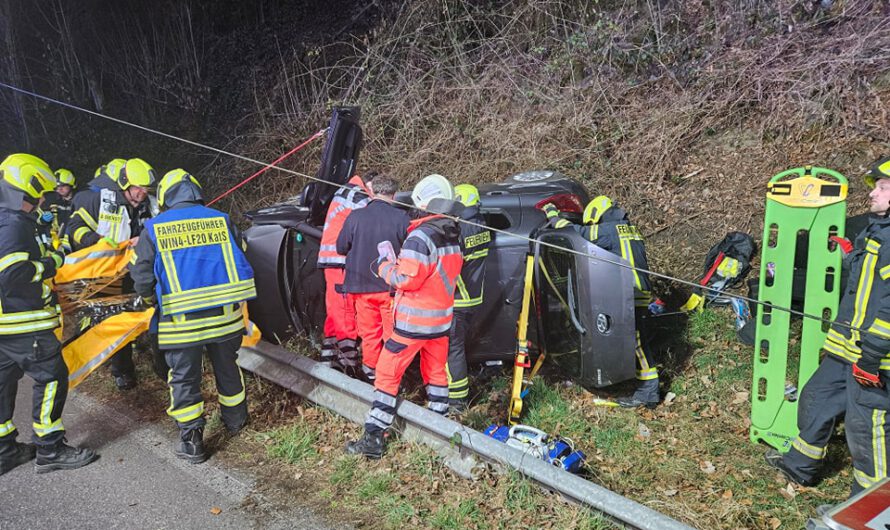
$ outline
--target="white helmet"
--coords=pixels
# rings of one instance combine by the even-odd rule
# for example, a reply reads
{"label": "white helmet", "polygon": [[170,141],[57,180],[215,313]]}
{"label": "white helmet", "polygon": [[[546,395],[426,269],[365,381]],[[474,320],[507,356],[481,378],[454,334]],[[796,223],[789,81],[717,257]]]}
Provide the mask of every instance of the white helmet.
{"label": "white helmet", "polygon": [[432,174],[425,177],[415,185],[411,194],[412,200],[416,207],[422,209],[426,209],[432,199],[439,198],[449,200],[454,200],[455,195],[453,186],[444,176],[437,174]]}

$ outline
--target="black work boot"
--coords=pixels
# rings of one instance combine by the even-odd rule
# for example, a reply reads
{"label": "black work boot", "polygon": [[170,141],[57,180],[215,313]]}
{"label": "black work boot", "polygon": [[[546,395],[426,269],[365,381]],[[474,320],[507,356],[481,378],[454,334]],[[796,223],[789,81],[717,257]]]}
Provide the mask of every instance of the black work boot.
{"label": "black work boot", "polygon": [[462,398],[449,399],[449,408],[446,417],[453,418],[459,417],[468,411],[468,402],[466,398]]}
{"label": "black work boot", "polygon": [[649,409],[655,409],[659,403],[660,398],[659,393],[659,381],[657,378],[646,380],[641,382],[632,396],[620,397],[614,400],[618,405],[624,408],[635,408],[643,406]]}
{"label": "black work boot", "polygon": [[36,454],[35,469],[36,473],[40,474],[58,470],[70,470],[79,468],[87,465],[98,459],[99,455],[90,449],[84,448],[78,448],[67,445],[64,439],[55,445],[50,447],[39,447]]}
{"label": "black work boot", "polygon": [[648,401],[642,400],[634,395],[632,396],[619,397],[614,400],[620,407],[627,408],[635,408],[643,406],[651,410],[656,408],[659,402],[657,401]]}
{"label": "black work boot", "polygon": [[347,442],[346,451],[349,454],[359,454],[371,459],[380,459],[384,453],[385,443],[383,433],[370,433],[366,431],[360,440]]}
{"label": "black work boot", "polygon": [[198,464],[206,461],[208,457],[204,447],[203,438],[203,429],[194,429],[182,435],[175,451],[176,456],[193,464]]}
{"label": "black work boot", "polygon": [[796,484],[807,487],[815,486],[819,481],[815,479],[804,479],[800,477],[790,468],[784,463],[783,454],[774,449],[770,449],[765,453],[764,457],[767,464],[781,472],[786,479]]}
{"label": "black work boot", "polygon": [[36,454],[36,449],[35,445],[16,442],[8,444],[4,443],[0,452],[0,476],[23,464],[35,458]]}
{"label": "black work boot", "polygon": [[234,436],[240,433],[248,424],[250,419],[249,415],[246,415],[243,420],[239,423],[235,425],[226,424],[227,431],[230,436]]}
{"label": "black work boot", "polygon": [[137,381],[135,375],[129,374],[122,374],[114,378],[116,387],[120,391],[125,391],[133,389],[137,386]]}

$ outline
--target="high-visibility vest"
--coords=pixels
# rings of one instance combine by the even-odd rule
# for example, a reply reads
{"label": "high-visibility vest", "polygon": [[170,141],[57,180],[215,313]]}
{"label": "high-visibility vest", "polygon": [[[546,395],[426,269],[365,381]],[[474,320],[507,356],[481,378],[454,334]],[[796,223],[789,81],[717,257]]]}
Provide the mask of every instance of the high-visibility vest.
{"label": "high-visibility vest", "polygon": [[156,249],[154,268],[157,279],[156,291],[162,315],[166,316],[189,313],[220,307],[248,300],[257,297],[253,271],[230,229],[228,215],[215,210],[199,205],[178,209],[171,209],[146,222],[144,236],[149,237]]}
{"label": "high-visibility vest", "polygon": [[379,268],[379,275],[390,285],[397,289],[393,307],[395,331],[408,338],[434,338],[447,335],[451,327],[454,302],[454,291],[463,261],[459,244],[459,228],[453,226],[454,235],[443,235],[441,231],[432,227],[431,223],[455,225],[453,221],[438,214],[413,221],[396,263],[384,261]]}
{"label": "high-visibility vest", "polygon": [[346,256],[337,253],[336,242],[342,229],[346,219],[353,210],[366,206],[370,200],[362,180],[356,175],[351,178],[347,185],[336,192],[329,207],[322,233],[317,263],[319,268],[345,268]]}

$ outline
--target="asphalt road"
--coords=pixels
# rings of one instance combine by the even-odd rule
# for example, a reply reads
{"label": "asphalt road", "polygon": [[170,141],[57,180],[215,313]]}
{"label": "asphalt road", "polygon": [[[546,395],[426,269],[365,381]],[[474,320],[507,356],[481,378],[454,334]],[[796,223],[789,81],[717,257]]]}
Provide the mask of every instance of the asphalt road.
{"label": "asphalt road", "polygon": [[[78,470],[36,474],[31,464],[26,464],[0,477],[0,530],[103,528],[151,529],[258,528],[291,528],[327,530],[334,527],[304,508],[292,505],[282,509],[279,503],[269,503],[256,491],[254,479],[242,472],[225,468],[215,457],[200,465],[189,464],[173,456],[172,445],[176,436],[175,430],[138,422],[127,417],[127,411],[100,404],[88,396],[74,392],[69,398],[63,417],[70,443],[92,447],[102,455],[97,462]],[[24,378],[20,383],[14,422],[20,432],[19,441],[29,441],[31,434],[30,404],[31,382]],[[297,503],[299,493],[294,491]]]}

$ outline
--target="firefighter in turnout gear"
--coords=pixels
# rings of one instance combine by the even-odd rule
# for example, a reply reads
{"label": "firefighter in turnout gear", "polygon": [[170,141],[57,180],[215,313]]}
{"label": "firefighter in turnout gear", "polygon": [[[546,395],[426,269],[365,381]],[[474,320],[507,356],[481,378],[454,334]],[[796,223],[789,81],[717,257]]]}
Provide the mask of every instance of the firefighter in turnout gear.
{"label": "firefighter in turnout gear", "polygon": [[326,314],[321,356],[321,362],[330,366],[337,364],[348,371],[353,372],[358,369],[359,361],[356,345],[357,333],[354,302],[343,290],[345,275],[346,256],[337,252],[337,241],[346,220],[353,210],[366,206],[370,200],[368,191],[362,179],[356,174],[348,183],[336,192],[328,208],[321,238],[317,264],[323,269],[326,283],[326,292],[325,296]]}
{"label": "firefighter in turnout gear", "polygon": [[798,435],[792,442],[791,449],[784,455],[771,448],[765,455],[767,463],[779,470],[790,480],[805,486],[814,486],[819,480],[830,438],[834,433],[837,422],[843,419],[848,443],[853,458],[854,476],[853,492],[859,491],[886,475],[886,437],[884,423],[885,412],[890,409],[890,397],[886,384],[890,367],[890,303],[883,299],[890,294],[890,236],[890,157],[878,161],[864,177],[866,184],[872,188],[869,224],[856,238],[852,249],[844,258],[844,267],[849,274],[836,317],[823,344],[824,356],[819,366],[802,390],[798,402]]}
{"label": "firefighter in turnout gear", "polygon": [[[68,370],[61,353],[61,346],[53,331],[60,326],[60,310],[55,296],[47,282],[53,277],[63,261],[63,255],[44,246],[38,237],[36,224],[32,213],[39,205],[43,195],[54,188],[55,180],[50,169],[43,160],[28,154],[13,154],[0,163],[0,475],[37,457],[35,467],[38,473],[82,467],[94,461],[98,457],[92,450],[72,447],[65,443],[65,431],[61,419],[68,391]],[[17,430],[12,421],[19,380],[25,373],[33,380],[33,445],[16,442]]]}
{"label": "firefighter in turnout gear", "polygon": [[378,174],[368,184],[373,194],[373,198],[368,205],[353,212],[346,220],[337,241],[337,252],[346,256],[346,273],[343,289],[353,300],[356,314],[356,325],[358,334],[361,339],[361,361],[364,375],[372,384],[375,378],[377,362],[384,343],[392,333],[393,320],[392,315],[393,294],[389,285],[375,274],[378,242],[389,241],[396,255],[400,250],[402,243],[406,237],[410,219],[405,211],[391,204],[398,185],[392,178]]}
{"label": "firefighter in turnout gear", "polygon": [[460,223],[461,236],[460,241],[463,263],[455,291],[454,314],[449,340],[448,360],[447,364],[449,380],[449,399],[451,412],[460,413],[466,410],[468,402],[469,384],[465,345],[474,312],[483,302],[483,288],[486,260],[492,240],[492,232],[483,226],[485,222],[479,207],[480,197],[478,189],[469,183],[455,186],[456,200],[465,205],[460,218],[474,224]]}
{"label": "firefighter in turnout gear", "polygon": [[455,215],[460,204],[453,201],[453,189],[448,181],[440,175],[431,175],[422,180],[415,188],[412,198],[416,208],[430,213],[411,222],[407,237],[395,262],[390,257],[381,255],[378,274],[397,291],[394,303],[394,332],[385,344],[378,361],[375,385],[375,400],[365,419],[363,438],[347,443],[346,452],[380,459],[385,447],[384,434],[395,418],[398,391],[402,375],[419,352],[421,373],[426,387],[430,410],[444,415],[448,410],[448,380],[446,370],[449,331],[451,327],[455,286],[462,264],[459,241],[460,229],[455,221],[440,214]]}
{"label": "firefighter in turnout gear", "polygon": [[630,408],[644,406],[654,409],[660,401],[658,372],[653,362],[648,325],[645,318],[651,298],[651,287],[648,274],[638,269],[648,270],[648,262],[643,238],[638,228],[630,223],[626,211],[613,204],[611,198],[600,195],[590,201],[583,212],[582,225],[576,225],[565,219],[560,218],[558,209],[551,203],[544,205],[543,209],[553,227],[560,228],[571,226],[592,243],[605,250],[623,258],[633,267],[636,331],[636,343],[637,379],[641,382],[632,396],[620,397],[615,400],[620,406]]}
{"label": "firefighter in turnout gear", "polygon": [[176,449],[176,455],[192,463],[201,463],[208,458],[203,446],[204,400],[201,394],[202,360],[206,349],[215,374],[222,420],[229,432],[235,434],[243,428],[248,419],[245,389],[242,372],[235,362],[245,328],[245,302],[256,297],[254,274],[244,254],[244,244],[240,234],[225,214],[205,206],[200,184],[194,177],[180,168],[167,173],[159,183],[157,194],[162,213],[147,222],[137,245],[131,269],[136,291],[144,300],[156,302],[159,312],[158,341],[170,369],[168,377],[171,401],[167,414],[173,418],[180,429],[181,439]]}
{"label": "firefighter in turnout gear", "polygon": [[61,168],[55,171],[56,183],[56,189],[45,194],[43,202],[37,210],[38,225],[41,229],[41,233],[45,234],[56,249],[61,245],[65,245],[66,250],[70,250],[70,246],[64,238],[64,228],[73,210],[72,205],[76,187],[75,178],[71,171]]}
{"label": "firefighter in turnout gear", "polygon": [[[93,245],[103,240],[113,247],[140,234],[143,222],[140,216],[140,210],[148,200],[148,189],[156,182],[153,168],[143,160],[134,158],[129,160],[115,159],[99,168],[88,189],[76,194],[73,203],[73,212],[66,226],[67,243],[76,251]],[[136,377],[132,357],[132,342],[119,350],[110,360],[111,371],[118,389],[127,390],[136,386]],[[132,292],[132,280],[126,276],[120,286],[112,286],[107,294],[116,294],[113,290],[118,288],[123,292]]]}

